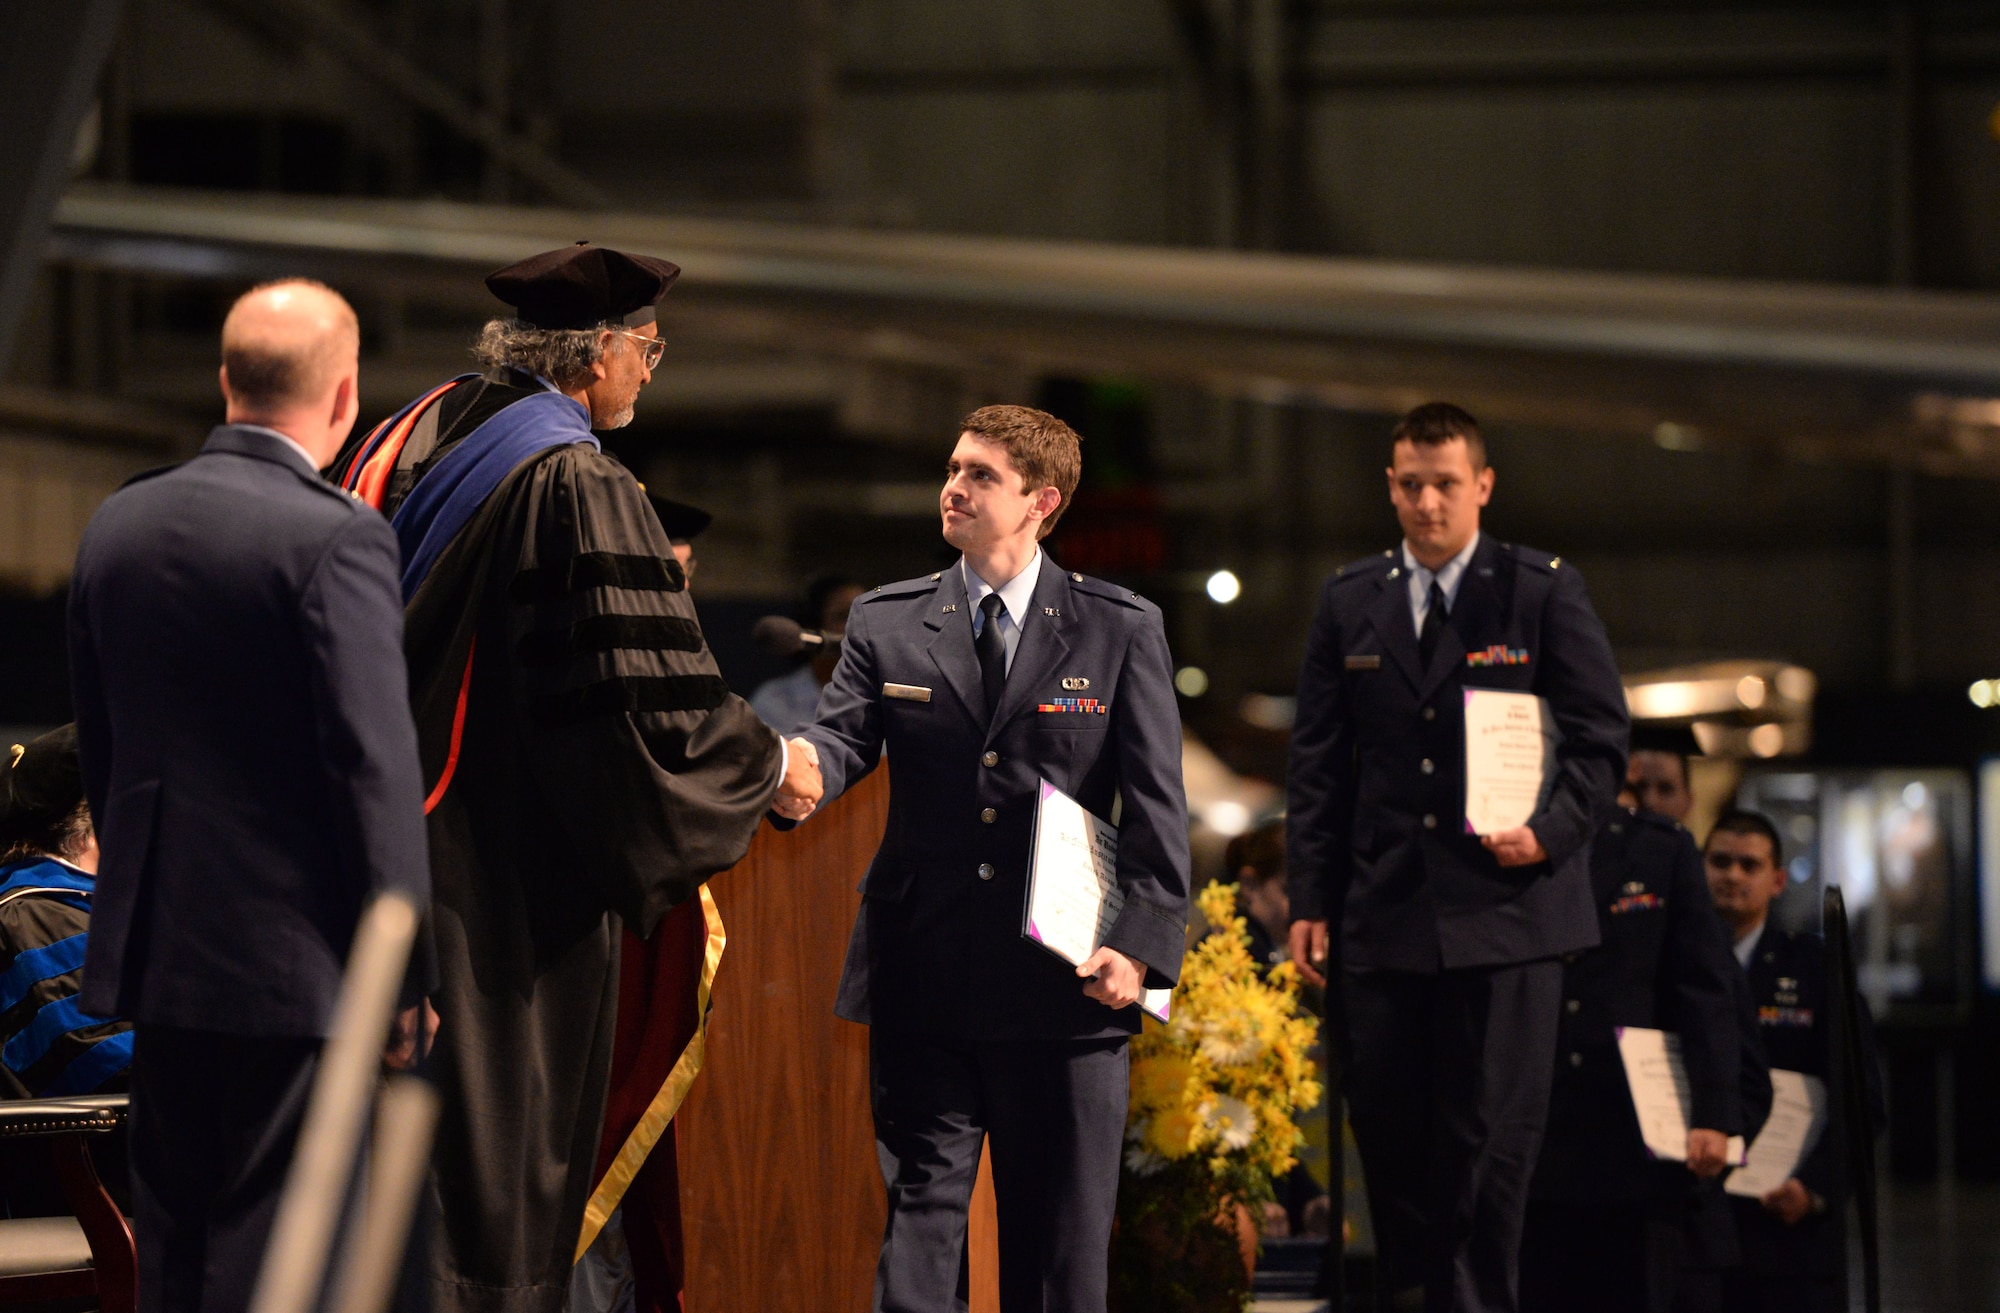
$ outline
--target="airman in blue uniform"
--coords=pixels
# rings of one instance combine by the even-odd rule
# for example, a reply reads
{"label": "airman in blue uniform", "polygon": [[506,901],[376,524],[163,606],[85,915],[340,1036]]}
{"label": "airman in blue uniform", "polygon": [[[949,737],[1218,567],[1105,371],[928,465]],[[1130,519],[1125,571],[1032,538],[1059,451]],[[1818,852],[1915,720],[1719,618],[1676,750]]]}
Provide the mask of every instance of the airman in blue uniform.
{"label": "airman in blue uniform", "polygon": [[[1609,644],[1576,570],[1556,555],[1502,543],[1481,533],[1478,520],[1495,482],[1475,420],[1458,407],[1433,403],[1409,413],[1394,432],[1390,493],[1406,538],[1401,548],[1348,566],[1326,582],[1308,641],[1288,775],[1292,956],[1309,980],[1330,977],[1329,1002],[1385,1269],[1404,1306],[1420,1297],[1429,1311],[1514,1310],[1523,1209],[1547,1111],[1562,983],[1561,956],[1593,946],[1599,936],[1588,871],[1590,838],[1609,817],[1625,770],[1628,712]],[[1561,737],[1543,796],[1525,824],[1477,837],[1466,823],[1465,701],[1475,688],[1538,694]]]}
{"label": "airman in blue uniform", "polygon": [[[875,1132],[889,1182],[889,1214],[878,1272],[876,1307],[884,1313],[939,1313],[961,1299],[966,1214],[984,1139],[990,1140],[999,1223],[1002,1307],[1102,1313],[1128,1092],[1126,1041],[1140,1026],[1140,989],[1170,986],[1180,973],[1188,900],[1188,842],[1178,714],[1160,611],[1131,590],[1061,569],[1036,542],[1073,493],[1081,465],[1076,436],[1055,417],[1021,407],[988,407],[967,416],[940,501],[945,538],[966,555],[946,570],[869,591],[851,609],[840,661],[802,738],[815,749],[829,799],[856,783],[886,752],[893,783],[886,833],[867,874],[836,1003],[838,1016],[869,1025]],[[1096,954],[1075,968],[1022,936],[1038,790],[1044,780],[1119,828],[1115,878],[1125,900]],[[780,796],[780,814],[801,812]]]}

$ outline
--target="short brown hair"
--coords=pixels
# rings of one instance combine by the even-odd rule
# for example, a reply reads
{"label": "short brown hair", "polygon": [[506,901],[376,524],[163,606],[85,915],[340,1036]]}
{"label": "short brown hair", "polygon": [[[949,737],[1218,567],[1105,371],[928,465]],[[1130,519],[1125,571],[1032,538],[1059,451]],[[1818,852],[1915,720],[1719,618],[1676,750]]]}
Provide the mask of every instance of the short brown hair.
{"label": "short brown hair", "polygon": [[1478,423],[1470,413],[1452,403],[1434,402],[1418,406],[1403,416],[1392,433],[1392,446],[1405,442],[1423,446],[1439,446],[1454,440],[1465,440],[1472,466],[1476,470],[1485,468],[1486,450]]}
{"label": "short brown hair", "polygon": [[1063,421],[1044,411],[1017,405],[991,405],[973,411],[960,422],[960,432],[1005,449],[1015,469],[1021,474],[1025,492],[1051,486],[1058,490],[1061,498],[1055,510],[1044,519],[1037,537],[1046,537],[1071,502],[1081,479],[1080,436]]}

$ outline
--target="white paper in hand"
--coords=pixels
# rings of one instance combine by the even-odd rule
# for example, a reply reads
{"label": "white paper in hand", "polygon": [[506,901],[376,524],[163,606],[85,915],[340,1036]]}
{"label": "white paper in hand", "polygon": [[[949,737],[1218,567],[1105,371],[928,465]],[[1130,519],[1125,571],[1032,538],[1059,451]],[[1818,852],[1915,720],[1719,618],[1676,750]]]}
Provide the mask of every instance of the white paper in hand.
{"label": "white paper in hand", "polygon": [[[1125,896],[1116,881],[1117,829],[1044,780],[1039,783],[1028,890],[1023,919],[1023,936],[1074,966],[1084,962],[1100,947],[1122,908]],[[1169,1019],[1171,991],[1167,989],[1143,989],[1138,1006],[1161,1021]]]}
{"label": "white paper in hand", "polygon": [[1464,690],[1465,751],[1465,816],[1468,833],[1487,835],[1524,825],[1534,816],[1553,781],[1558,734],[1546,700],[1530,693],[1468,688]]}
{"label": "white paper in hand", "polygon": [[1770,1074],[1774,1102],[1769,1116],[1750,1147],[1745,1165],[1730,1174],[1724,1188],[1728,1194],[1760,1199],[1796,1175],[1799,1164],[1811,1153],[1827,1123],[1829,1102],[1826,1085],[1819,1077],[1773,1067]]}
{"label": "white paper in hand", "polygon": [[[1617,1029],[1617,1041],[1646,1150],[1655,1158],[1685,1162],[1692,1089],[1681,1054],[1678,1035],[1649,1028],[1623,1027]],[[1745,1153],[1743,1137],[1733,1136],[1728,1139],[1726,1158],[1730,1164],[1742,1163]]]}

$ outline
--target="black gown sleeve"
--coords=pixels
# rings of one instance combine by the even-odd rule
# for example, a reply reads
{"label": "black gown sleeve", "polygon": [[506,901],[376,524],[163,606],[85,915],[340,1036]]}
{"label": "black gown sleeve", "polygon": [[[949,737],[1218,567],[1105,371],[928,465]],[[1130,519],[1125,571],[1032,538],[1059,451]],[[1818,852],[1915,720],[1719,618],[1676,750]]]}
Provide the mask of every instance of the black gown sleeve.
{"label": "black gown sleeve", "polygon": [[741,860],[782,779],[785,752],[778,735],[724,684],[704,640],[678,562],[639,484],[617,460],[582,445],[543,460],[530,473],[520,561],[505,587],[510,605],[509,653],[526,685],[532,774],[611,908],[646,936],[669,910],[693,895],[700,882]]}

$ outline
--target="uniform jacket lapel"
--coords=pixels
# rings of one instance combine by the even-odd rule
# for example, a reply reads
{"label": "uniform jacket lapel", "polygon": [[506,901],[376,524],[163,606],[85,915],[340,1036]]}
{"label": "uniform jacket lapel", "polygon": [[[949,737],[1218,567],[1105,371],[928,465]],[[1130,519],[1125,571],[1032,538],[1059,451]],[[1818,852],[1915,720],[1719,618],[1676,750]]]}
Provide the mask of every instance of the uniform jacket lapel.
{"label": "uniform jacket lapel", "polygon": [[975,725],[984,726],[985,711],[982,679],[973,639],[963,569],[956,563],[943,572],[924,622],[934,633],[927,647],[933,662]]}
{"label": "uniform jacket lapel", "polygon": [[1063,630],[1072,622],[1068,603],[1070,591],[1067,576],[1045,555],[1027,615],[1022,618],[1019,642],[1004,687],[999,709],[987,728],[989,740],[997,730],[1032,704],[1035,693],[1068,657],[1070,647]]}
{"label": "uniform jacket lapel", "polygon": [[1500,639],[1505,616],[1497,580],[1498,543],[1484,534],[1461,579],[1450,612],[1450,623],[1446,626],[1420,687],[1421,696],[1428,697],[1456,669],[1461,668],[1469,651]]}
{"label": "uniform jacket lapel", "polygon": [[1369,612],[1369,618],[1384,652],[1402,671],[1413,687],[1422,686],[1425,672],[1420,660],[1416,634],[1408,600],[1408,584],[1403,567],[1397,565],[1384,575],[1378,585],[1378,592]]}

